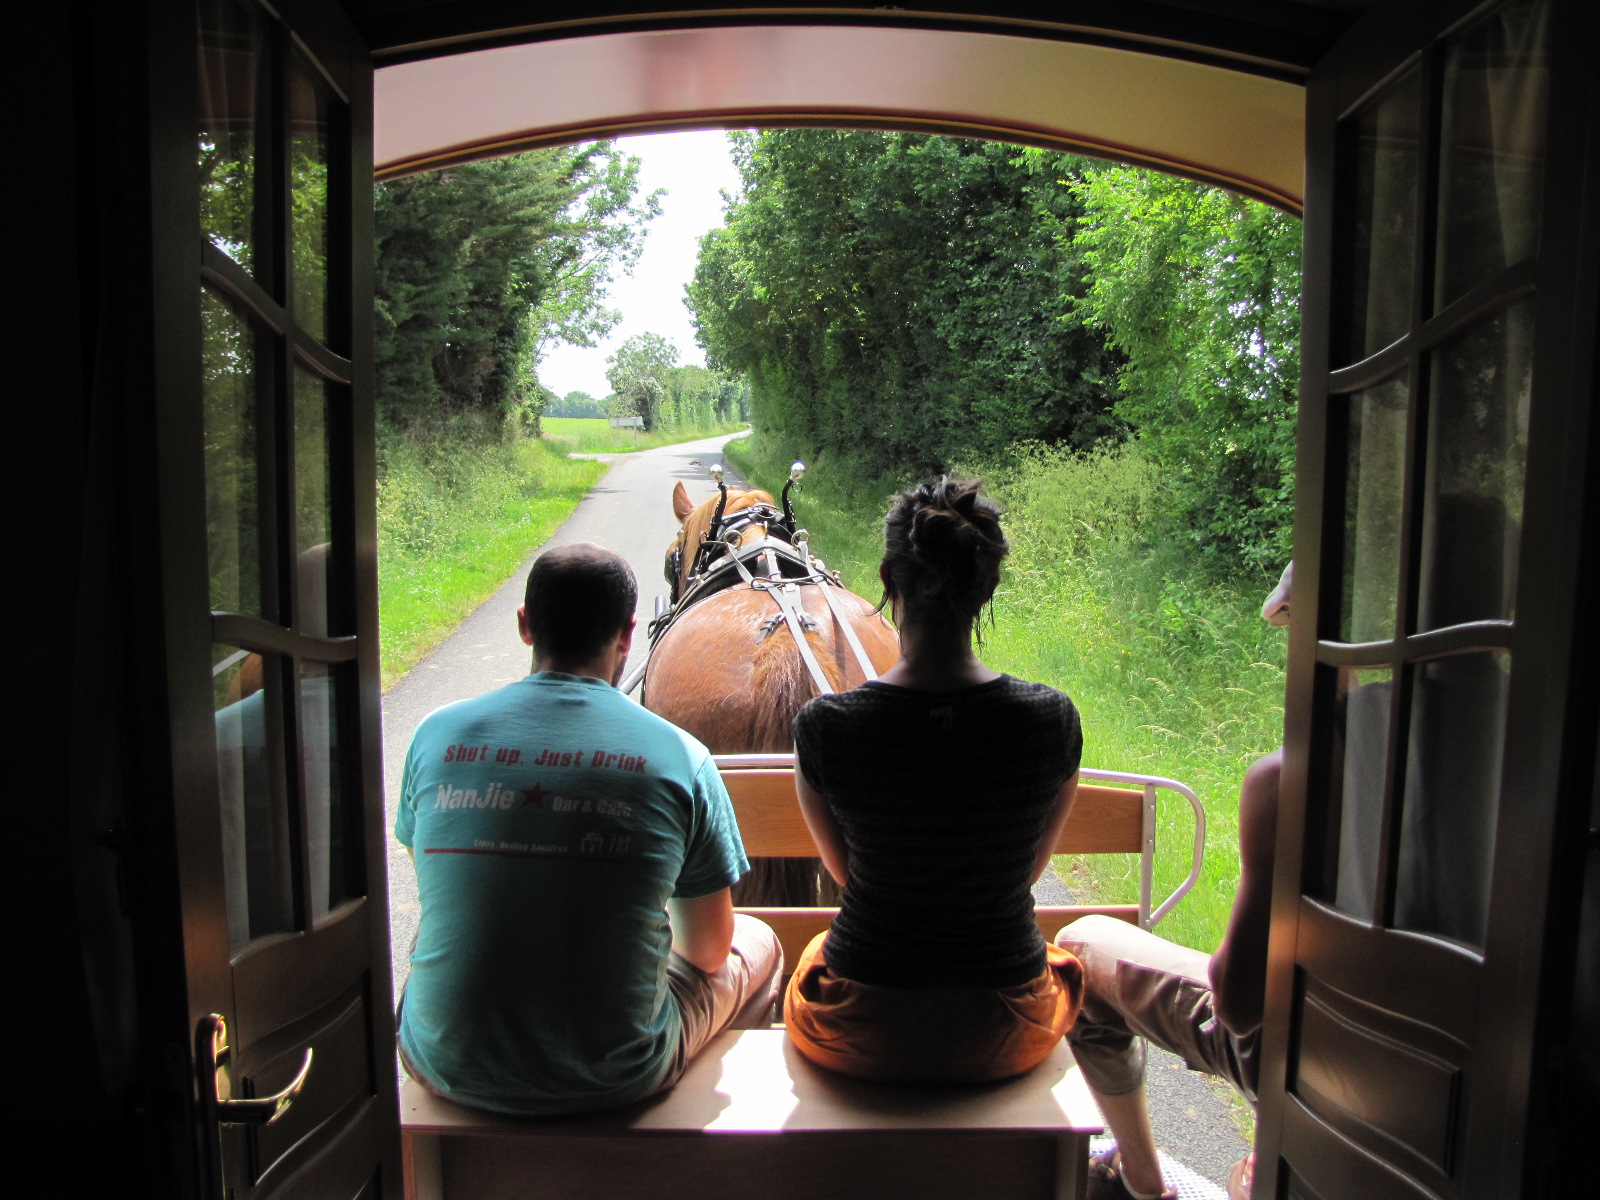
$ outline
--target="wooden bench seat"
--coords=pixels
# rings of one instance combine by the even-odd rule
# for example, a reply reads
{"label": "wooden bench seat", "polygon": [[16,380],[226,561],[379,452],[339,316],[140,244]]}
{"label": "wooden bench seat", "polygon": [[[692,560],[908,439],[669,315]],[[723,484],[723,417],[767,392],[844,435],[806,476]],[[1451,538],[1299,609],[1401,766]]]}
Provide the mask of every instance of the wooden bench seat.
{"label": "wooden bench seat", "polygon": [[1074,1199],[1082,1193],[1088,1136],[1103,1129],[1099,1113],[1064,1043],[1034,1072],[1000,1084],[954,1087],[901,1087],[861,1083],[814,1067],[796,1052],[781,1029],[725,1033],[707,1048],[673,1089],[648,1101],[615,1112],[568,1118],[514,1118],[459,1106],[406,1081],[400,1094],[408,1200],[555,1200],[647,1196],[655,1200],[700,1200],[728,1188],[751,1191],[767,1200],[850,1200],[902,1195],[929,1200],[990,1196]]}

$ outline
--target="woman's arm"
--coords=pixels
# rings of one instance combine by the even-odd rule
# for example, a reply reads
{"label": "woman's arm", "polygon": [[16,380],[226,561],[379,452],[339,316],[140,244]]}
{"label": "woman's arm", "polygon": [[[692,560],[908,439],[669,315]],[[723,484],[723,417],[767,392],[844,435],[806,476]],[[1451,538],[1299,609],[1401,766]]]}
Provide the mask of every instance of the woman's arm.
{"label": "woman's arm", "polygon": [[1032,873],[1031,881],[1036,884],[1047,869],[1070,813],[1079,781],[1079,773],[1075,771],[1063,785],[1055,807],[1047,821],[1043,837],[1038,850]]}
{"label": "woman's arm", "polygon": [[825,796],[814,788],[797,767],[795,774],[796,789],[802,815],[824,865],[841,888],[848,883],[848,852],[844,837]]}

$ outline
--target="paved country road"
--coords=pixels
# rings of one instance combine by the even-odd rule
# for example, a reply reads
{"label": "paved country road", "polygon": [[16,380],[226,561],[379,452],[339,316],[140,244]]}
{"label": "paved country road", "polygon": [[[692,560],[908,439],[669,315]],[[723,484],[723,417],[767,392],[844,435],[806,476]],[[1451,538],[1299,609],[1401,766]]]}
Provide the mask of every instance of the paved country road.
{"label": "paved country road", "polygon": [[[663,575],[664,555],[678,528],[670,500],[673,485],[681,480],[696,504],[715,493],[707,468],[721,459],[721,447],[735,434],[629,454],[595,456],[612,466],[545,546],[593,541],[618,551],[633,565],[640,587],[638,612],[640,631],[627,669],[641,661],[646,644],[642,629],[653,615],[655,597],[667,593]],[[541,547],[530,547],[529,559],[443,642],[386,693],[382,704],[387,828],[393,828],[405,753],[418,722],[437,707],[513,682],[527,674],[532,656],[518,637],[515,621],[528,566]],[[1185,1200],[1217,1200],[1229,1165],[1247,1151],[1217,1095],[1202,1077],[1186,1071],[1177,1058],[1152,1050],[1147,1071],[1150,1107],[1159,1145],[1189,1171],[1168,1173]],[[396,995],[406,975],[419,912],[414,871],[402,847],[390,835],[388,863],[394,981]],[[1040,903],[1071,903],[1071,896],[1049,873],[1035,891]],[[725,477],[731,486],[744,483],[731,469]]]}

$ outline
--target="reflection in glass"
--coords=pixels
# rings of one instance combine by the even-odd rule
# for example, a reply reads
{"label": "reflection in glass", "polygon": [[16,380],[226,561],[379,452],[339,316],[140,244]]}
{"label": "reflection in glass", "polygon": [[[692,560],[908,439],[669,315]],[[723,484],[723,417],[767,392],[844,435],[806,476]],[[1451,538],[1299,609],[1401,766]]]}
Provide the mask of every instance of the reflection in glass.
{"label": "reflection in glass", "polygon": [[213,667],[216,742],[230,947],[238,948],[250,939],[293,928],[290,828],[281,790],[274,777],[270,711],[276,694],[271,670],[264,672],[261,657],[226,646],[216,646]]}
{"label": "reflection in glass", "polygon": [[1404,484],[1407,386],[1398,378],[1348,397],[1347,456],[1342,611],[1340,615],[1341,641],[1356,643],[1390,639],[1395,631],[1401,511]]}
{"label": "reflection in glass", "polygon": [[255,228],[257,216],[255,158],[258,140],[257,117],[265,109],[263,59],[265,36],[260,13],[233,0],[202,0],[199,6],[199,125],[197,147],[202,231],[219,248],[248,270],[254,268]]}
{"label": "reflection in glass", "polygon": [[1478,947],[1483,943],[1487,920],[1510,660],[1508,653],[1478,652],[1453,656],[1414,666],[1406,785],[1402,811],[1394,926],[1441,935]]}
{"label": "reflection in glass", "polygon": [[1341,668],[1333,726],[1335,735],[1330,796],[1337,801],[1339,814],[1334,903],[1342,910],[1368,920],[1374,919],[1383,804],[1386,787],[1393,673],[1390,667],[1367,669]]}
{"label": "reflection in glass", "polygon": [[326,318],[328,287],[327,253],[329,212],[330,104],[325,90],[304,61],[297,56],[292,61],[289,80],[291,149],[290,168],[292,195],[292,240],[295,320],[302,330],[321,341],[329,339]]}
{"label": "reflection in glass", "polygon": [[260,509],[256,337],[249,323],[208,290],[202,289],[204,451],[207,493],[207,535],[211,608],[262,616]]}
{"label": "reflection in glass", "polygon": [[1350,122],[1347,135],[1354,139],[1350,148],[1352,188],[1349,217],[1352,233],[1349,262],[1347,336],[1341,365],[1361,360],[1397,340],[1410,326],[1419,158],[1417,123],[1420,106],[1420,84],[1414,70]]}
{"label": "reflection in glass", "polygon": [[305,369],[296,369],[294,380],[296,503],[296,626],[301,632],[324,637],[333,633],[329,617],[329,557],[332,539],[331,488],[329,441],[330,398],[328,384]]}
{"label": "reflection in glass", "polygon": [[1549,69],[1545,48],[1546,4],[1533,0],[1512,0],[1448,43],[1444,54],[1440,176],[1435,308],[1439,309],[1505,267],[1532,256],[1537,249]]}
{"label": "reflection in glass", "polygon": [[1471,621],[1512,618],[1525,474],[1527,424],[1531,394],[1532,302],[1524,299],[1435,352],[1428,485],[1425,503],[1419,628],[1427,630]]}
{"label": "reflection in glass", "polygon": [[311,915],[314,922],[349,897],[343,807],[344,794],[338,732],[338,668],[323,663],[303,662],[300,674],[300,739],[312,887]]}

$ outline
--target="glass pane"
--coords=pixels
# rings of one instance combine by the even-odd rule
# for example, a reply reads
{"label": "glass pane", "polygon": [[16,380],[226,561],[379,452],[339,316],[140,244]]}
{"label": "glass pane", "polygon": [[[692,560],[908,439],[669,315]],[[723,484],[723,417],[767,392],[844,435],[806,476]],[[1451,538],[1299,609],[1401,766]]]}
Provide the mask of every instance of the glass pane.
{"label": "glass pane", "polygon": [[212,608],[262,616],[259,443],[258,388],[256,335],[249,323],[208,290],[202,289],[204,442],[207,491],[207,538]]}
{"label": "glass pane", "polygon": [[331,486],[329,443],[329,389],[323,380],[302,368],[295,373],[296,519],[296,579],[297,601],[296,626],[301,632],[326,637],[332,633],[329,616],[329,557],[332,539]]}
{"label": "glass pane", "polygon": [[1340,819],[1336,849],[1335,905],[1341,909],[1370,921],[1374,916],[1383,801],[1388,770],[1388,746],[1393,678],[1391,667],[1367,669],[1342,668],[1339,673],[1340,692],[1335,711],[1332,795],[1338,799]]}
{"label": "glass pane", "polygon": [[1525,299],[1434,352],[1428,485],[1425,502],[1419,628],[1424,630],[1477,620],[1512,618],[1524,487],[1533,336],[1533,301]]}
{"label": "glass pane", "polygon": [[1546,5],[1535,0],[1513,0],[1455,39],[1445,49],[1435,307],[1441,308],[1503,268],[1532,256],[1537,248],[1549,70],[1544,43]]}
{"label": "glass pane", "polygon": [[1400,526],[1405,467],[1407,385],[1398,377],[1347,399],[1348,411],[1343,580],[1343,607],[1340,616],[1340,639],[1346,642],[1366,642],[1390,639],[1395,633]]}
{"label": "glass pane", "polygon": [[202,0],[199,6],[199,127],[197,144],[202,232],[240,265],[253,270],[256,241],[255,159],[258,142],[257,117],[266,108],[263,102],[265,33],[260,13],[233,0]]}
{"label": "glass pane", "polygon": [[300,670],[301,752],[304,777],[312,890],[311,903],[312,920],[319,919],[350,896],[348,854],[353,848],[347,844],[342,763],[338,735],[342,670],[324,663],[303,662]]}
{"label": "glass pane", "polygon": [[1377,102],[1352,119],[1347,134],[1354,139],[1349,155],[1353,192],[1351,196],[1347,333],[1341,365],[1364,359],[1407,333],[1410,323],[1419,159],[1418,128],[1421,84],[1413,71]]}
{"label": "glass pane", "polygon": [[1415,666],[1394,920],[1397,927],[1443,935],[1471,945],[1482,945],[1486,928],[1510,661],[1510,654],[1479,651]]}
{"label": "glass pane", "polygon": [[323,342],[328,339],[327,318],[328,273],[327,259],[329,212],[329,166],[331,155],[330,102],[324,88],[301,58],[293,59],[289,80],[290,106],[293,277],[294,281],[294,318],[302,330]]}
{"label": "glass pane", "polygon": [[275,777],[270,714],[276,688],[262,657],[227,646],[215,646],[213,668],[215,720],[230,946],[237,948],[252,938],[293,929],[290,830],[283,792]]}

